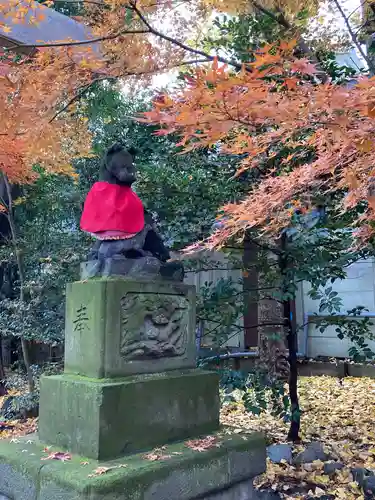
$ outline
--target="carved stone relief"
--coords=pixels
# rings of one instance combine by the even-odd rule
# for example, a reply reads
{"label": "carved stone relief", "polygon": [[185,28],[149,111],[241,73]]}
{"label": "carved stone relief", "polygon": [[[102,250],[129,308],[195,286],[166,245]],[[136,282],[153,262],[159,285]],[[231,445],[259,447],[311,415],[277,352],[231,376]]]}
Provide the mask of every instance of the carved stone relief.
{"label": "carved stone relief", "polygon": [[187,341],[189,313],[189,303],[186,297],[177,295],[170,295],[127,293],[121,300],[121,337],[120,354],[126,360],[147,360],[166,357],[180,357],[185,354]]}

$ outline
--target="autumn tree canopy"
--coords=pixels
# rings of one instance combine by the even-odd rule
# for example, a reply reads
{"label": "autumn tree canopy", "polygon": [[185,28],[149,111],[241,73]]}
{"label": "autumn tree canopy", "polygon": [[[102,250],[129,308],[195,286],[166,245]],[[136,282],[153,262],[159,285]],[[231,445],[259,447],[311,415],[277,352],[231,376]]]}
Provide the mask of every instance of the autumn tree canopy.
{"label": "autumn tree canopy", "polygon": [[[225,207],[225,228],[214,236],[210,243],[220,245],[229,237],[241,234],[244,229],[259,226],[274,231],[288,224],[292,208],[298,205],[302,210],[310,204],[312,192],[349,191],[342,201],[343,211],[365,201],[367,207],[359,222],[367,221],[371,225],[374,218],[371,193],[373,126],[371,114],[373,81],[364,79],[353,90],[333,85],[322,71],[315,53],[306,42],[303,32],[310,17],[318,14],[320,1],[312,0],[304,5],[302,17],[300,3],[293,0],[242,1],[238,0],[194,0],[158,2],[151,0],[77,0],[75,18],[87,31],[86,39],[43,40],[43,28],[51,8],[64,12],[65,1],[1,0],[0,5],[0,32],[11,39],[17,25],[24,24],[40,33],[40,40],[34,36],[32,43],[8,45],[0,55],[0,101],[1,123],[0,170],[14,183],[33,181],[36,165],[49,171],[74,175],[70,160],[90,152],[90,132],[84,117],[84,103],[81,99],[98,82],[148,81],[153,74],[179,67],[193,68],[178,90],[157,99],[154,111],[146,116],[147,122],[163,124],[163,133],[182,133],[182,144],[189,148],[219,144],[223,151],[244,156],[241,169],[261,169],[265,159],[275,158],[275,167],[265,175],[261,184],[240,204]],[[254,11],[267,15],[278,22],[286,41],[294,36],[295,42],[282,42],[277,50],[265,48],[255,61],[239,62],[200,45],[201,35],[212,11],[239,14]],[[277,166],[277,149],[281,144],[290,149],[290,155]],[[338,9],[340,0],[330,0]]]}
{"label": "autumn tree canopy", "polygon": [[[1,0],[0,5],[0,32],[6,39],[15,40],[17,29],[22,24],[35,31],[30,37],[34,43],[10,43],[0,54],[0,110],[2,118],[0,129],[1,142],[0,157],[1,169],[12,182],[29,181],[34,177],[33,165],[39,164],[48,170],[65,173],[72,173],[70,165],[72,157],[88,153],[90,146],[90,135],[80,113],[80,99],[89,91],[92,84],[98,81],[119,81],[142,78],[146,81],[153,74],[183,65],[188,66],[212,61],[216,55],[214,50],[202,50],[198,44],[202,26],[214,9],[221,12],[237,13],[254,11],[265,12],[277,19],[289,35],[300,30],[301,23],[292,28],[300,10],[299,2],[292,0],[268,0],[263,2],[234,0],[193,0],[158,2],[151,0],[79,0],[75,2],[21,0]],[[51,27],[48,28],[48,40],[42,37],[46,34],[50,8],[66,12],[65,6],[75,4],[76,18],[85,28],[88,35],[82,40],[73,39],[67,35],[64,39],[51,40]],[[304,7],[304,13],[317,14],[319,0],[310,0]],[[218,56],[218,60],[240,71],[239,63]]]}
{"label": "autumn tree canopy", "polygon": [[302,213],[310,208],[318,196],[322,199],[341,192],[341,211],[347,211],[364,205],[355,222],[362,237],[369,236],[375,226],[374,167],[374,106],[375,84],[374,78],[362,78],[351,88],[315,81],[316,68],[305,58],[296,59],[293,55],[293,43],[281,43],[278,48],[266,47],[258,55],[254,63],[244,67],[241,72],[234,73],[227,66],[214,62],[209,69],[201,68],[187,78],[183,88],[155,100],[153,111],[144,114],[142,121],[161,124],[160,134],[180,133],[185,151],[219,143],[223,152],[244,156],[238,173],[250,169],[263,170],[273,157],[277,160],[280,148],[289,149],[289,155],[265,172],[262,180],[241,203],[223,206],[223,228],[217,231],[206,243],[210,246],[222,246],[230,237],[243,236],[245,230],[257,227],[267,232],[276,233],[291,223],[297,209]]}

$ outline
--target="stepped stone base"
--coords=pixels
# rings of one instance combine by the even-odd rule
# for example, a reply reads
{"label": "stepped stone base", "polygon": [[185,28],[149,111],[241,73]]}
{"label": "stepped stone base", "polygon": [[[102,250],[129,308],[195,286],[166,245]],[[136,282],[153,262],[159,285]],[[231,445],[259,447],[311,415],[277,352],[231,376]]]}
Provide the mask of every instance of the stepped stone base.
{"label": "stepped stone base", "polygon": [[41,384],[39,424],[39,436],[42,441],[93,459],[105,460],[187,438],[192,436],[216,431],[219,427],[219,400],[218,377],[216,373],[195,369],[190,370],[178,370],[155,374],[133,376],[115,379],[95,379],[67,374],[43,377]]}
{"label": "stepped stone base", "polygon": [[[177,443],[163,447],[160,453],[164,456],[158,460],[152,460],[145,454],[126,455],[119,459],[104,462],[100,462],[75,455],[69,461],[43,460],[48,454],[61,450],[53,447],[44,452],[44,446],[35,436],[23,438],[18,442],[0,441],[0,499],[23,500],[226,500],[254,500],[260,498],[251,483],[251,479],[265,471],[265,443],[260,433],[240,434],[234,433],[226,428],[212,435],[216,440],[217,445],[203,451],[193,450],[184,443]],[[104,473],[95,475],[94,471],[99,467],[109,468]]]}

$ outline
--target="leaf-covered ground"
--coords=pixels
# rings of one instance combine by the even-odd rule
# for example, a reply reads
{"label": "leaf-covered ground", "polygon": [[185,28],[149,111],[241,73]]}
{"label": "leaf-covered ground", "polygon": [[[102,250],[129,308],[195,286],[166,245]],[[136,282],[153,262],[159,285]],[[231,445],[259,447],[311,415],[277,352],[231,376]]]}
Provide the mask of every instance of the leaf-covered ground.
{"label": "leaf-covered ground", "polygon": [[[14,420],[16,421],[3,421],[0,416],[0,438],[13,438],[29,434],[36,432],[37,428],[37,418],[31,418],[24,421]],[[15,396],[20,393],[17,391],[10,391],[8,395],[5,397],[0,397],[0,410],[6,397],[10,396]]]}
{"label": "leaf-covered ground", "polygon": [[[271,488],[278,492],[286,499],[305,499],[312,498],[348,500],[364,498],[362,490],[354,480],[351,470],[355,468],[365,468],[375,471],[375,380],[363,378],[346,378],[339,383],[338,379],[327,377],[301,378],[299,383],[301,404],[303,412],[302,419],[302,444],[293,447],[293,454],[297,454],[310,442],[320,442],[331,459],[343,464],[344,468],[329,476],[324,474],[322,461],[298,465],[267,463],[267,472],[256,481],[261,488]],[[241,405],[225,405],[222,411],[222,423],[251,430],[260,430],[265,433],[269,444],[286,442],[288,425],[268,414],[257,416],[246,413]],[[14,437],[35,432],[37,425],[37,419],[29,419],[25,422],[12,422],[0,423],[0,438]],[[3,401],[0,397],[0,408]]]}
{"label": "leaf-covered ground", "polygon": [[[300,378],[299,389],[302,411],[302,444],[293,447],[293,455],[305,448],[306,444],[315,441],[321,442],[331,459],[341,462],[345,467],[330,477],[323,473],[323,462],[319,461],[296,466],[285,463],[281,464],[267,463],[267,473],[259,479],[258,484],[263,487],[270,487],[282,494],[283,499],[294,498],[304,499],[309,498],[364,499],[362,490],[354,480],[351,469],[359,467],[375,470],[375,380],[364,378],[346,378],[341,381],[330,377]],[[268,414],[257,416],[246,414],[241,407],[228,406],[223,408],[222,415],[223,423],[262,431],[266,434],[269,444],[286,442],[288,425]]]}

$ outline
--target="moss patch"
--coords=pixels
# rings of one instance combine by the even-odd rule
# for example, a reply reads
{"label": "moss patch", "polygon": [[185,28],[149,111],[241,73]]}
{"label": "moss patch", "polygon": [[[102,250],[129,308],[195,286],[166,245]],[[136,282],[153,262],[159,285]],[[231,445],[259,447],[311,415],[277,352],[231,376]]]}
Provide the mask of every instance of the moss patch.
{"label": "moss patch", "polygon": [[[258,434],[236,434],[226,428],[212,435],[216,438],[215,445],[204,451],[197,451],[188,447],[186,443],[176,443],[163,447],[164,460],[148,460],[143,453],[128,455],[116,460],[100,462],[73,455],[69,461],[43,460],[50,452],[59,451],[55,446],[44,452],[44,445],[33,437],[32,440],[23,438],[17,443],[6,441],[0,441],[0,462],[10,465],[22,474],[31,477],[39,492],[37,500],[55,500],[46,496],[53,486],[53,492],[61,491],[60,498],[89,499],[109,499],[148,500],[155,491],[170,491],[170,498],[188,499],[210,491],[221,486],[225,487],[240,480],[248,479],[265,471],[265,447],[263,438]],[[102,474],[95,473],[99,466],[109,469]],[[69,497],[69,492],[74,492],[74,496]],[[61,496],[64,491],[66,496]]]}
{"label": "moss patch", "polygon": [[193,370],[174,371],[161,374],[132,376],[113,380],[104,379],[98,380],[68,374],[46,377],[41,382],[41,398],[39,424],[39,435],[42,440],[78,454],[86,455],[93,459],[111,459],[128,453],[132,453],[170,442],[188,438],[195,435],[215,431],[219,426],[219,399],[217,374],[197,369]]}

